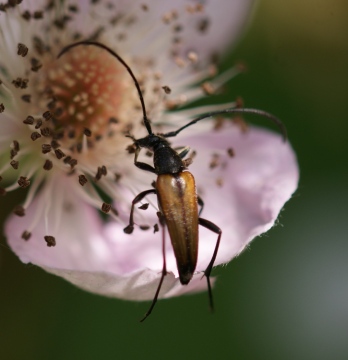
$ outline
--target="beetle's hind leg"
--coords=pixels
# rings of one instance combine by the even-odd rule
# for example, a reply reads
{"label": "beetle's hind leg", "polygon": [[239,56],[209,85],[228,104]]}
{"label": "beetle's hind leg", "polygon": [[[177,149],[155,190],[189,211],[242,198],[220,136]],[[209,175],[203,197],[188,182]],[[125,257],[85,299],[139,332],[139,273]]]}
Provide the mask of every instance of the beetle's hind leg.
{"label": "beetle's hind leg", "polygon": [[158,298],[164,279],[164,278],[167,274],[166,264],[165,245],[165,224],[164,219],[161,213],[157,213],[162,229],[162,251],[163,261],[162,272],[161,276],[160,281],[150,307],[144,316],[139,322],[143,322],[151,313],[153,309],[157,302]]}
{"label": "beetle's hind leg", "polygon": [[212,310],[214,309],[213,300],[212,290],[211,286],[210,277],[211,272],[217,255],[220,243],[222,232],[222,230],[217,226],[213,223],[208,220],[201,218],[199,218],[199,224],[204,227],[212,231],[217,234],[218,234],[218,236],[213,255],[207,267],[204,272],[204,276],[205,276],[207,280],[210,309]]}
{"label": "beetle's hind leg", "polygon": [[138,203],[146,196],[150,194],[156,194],[156,189],[151,189],[142,192],[137,195],[132,202],[131,211],[130,213],[129,224],[128,226],[124,228],[124,232],[127,234],[131,234],[133,232],[134,228],[134,206]]}

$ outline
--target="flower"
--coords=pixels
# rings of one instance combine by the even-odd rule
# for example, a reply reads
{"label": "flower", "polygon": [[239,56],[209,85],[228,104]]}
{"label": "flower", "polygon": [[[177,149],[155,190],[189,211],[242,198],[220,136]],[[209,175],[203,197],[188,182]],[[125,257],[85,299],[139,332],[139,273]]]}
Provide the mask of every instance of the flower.
{"label": "flower", "polygon": [[[155,198],[148,197],[149,209],[135,211],[136,227],[132,235],[124,234],[123,229],[128,223],[131,202],[138,193],[151,187],[154,175],[134,167],[131,140],[126,136],[129,132],[136,138],[145,136],[139,99],[134,83],[122,64],[104,50],[90,46],[75,47],[57,59],[59,52],[66,46],[79,40],[95,40],[117,51],[133,70],[141,85],[147,110],[154,131],[164,132],[176,129],[197,114],[238,105],[234,103],[181,110],[182,106],[202,97],[240,71],[239,66],[201,86],[195,85],[214,75],[215,68],[210,60],[213,53],[218,53],[228,41],[236,37],[252,3],[242,0],[232,2],[208,1],[205,6],[198,1],[175,1],[175,10],[168,1],[134,2],[116,1],[39,1],[23,3],[17,0],[0,6],[0,44],[2,56],[0,62],[0,158],[1,194],[20,188],[27,188],[26,200],[15,208],[4,228],[10,246],[23,262],[31,262],[89,291],[103,295],[135,300],[153,299],[159,281],[162,264],[161,235],[151,230],[157,222]],[[296,189],[298,177],[296,159],[290,146],[280,140],[280,136],[268,131],[252,127],[245,133],[241,122],[207,120],[188,128],[172,141],[174,147],[188,145],[197,153],[189,170],[196,176],[198,192],[205,200],[204,217],[221,227],[223,234],[215,265],[228,262],[242,251],[252,239],[272,227],[282,207]],[[179,282],[174,255],[169,240],[166,249],[168,272],[159,297],[168,297],[205,289],[207,283],[200,278],[212,255],[217,236],[203,229],[200,233],[199,257],[195,275],[189,285],[183,287]],[[142,153],[142,161],[152,161]]]}

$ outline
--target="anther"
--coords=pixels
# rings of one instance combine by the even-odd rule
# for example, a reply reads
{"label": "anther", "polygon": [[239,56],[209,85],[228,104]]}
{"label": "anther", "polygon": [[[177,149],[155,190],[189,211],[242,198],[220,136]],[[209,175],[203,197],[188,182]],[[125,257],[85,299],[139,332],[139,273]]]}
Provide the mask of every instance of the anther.
{"label": "anther", "polygon": [[49,144],[42,144],[42,153],[45,154],[50,152],[52,148],[53,147]]}
{"label": "anther", "polygon": [[47,137],[51,135],[51,131],[50,128],[47,127],[45,128],[40,129],[41,135]]}
{"label": "anther", "polygon": [[52,169],[53,165],[52,161],[51,161],[47,159],[46,160],[43,166],[44,171],[45,170],[48,171]]}
{"label": "anther", "polygon": [[76,159],[71,159],[69,162],[69,165],[71,166],[72,170],[77,164],[78,163]]}
{"label": "anther", "polygon": [[4,104],[2,103],[0,103],[0,113],[4,112],[5,108]]}
{"label": "anther", "polygon": [[22,236],[22,240],[23,239],[27,241],[30,239],[31,235],[31,233],[25,230],[22,234],[21,238]]}
{"label": "anther", "polygon": [[60,146],[60,145],[56,140],[52,140],[51,143],[52,148],[54,149],[58,149]]}
{"label": "anther", "polygon": [[10,163],[10,164],[13,168],[13,169],[17,170],[19,165],[19,162],[15,160],[12,160]]}
{"label": "anther", "polygon": [[24,102],[30,103],[31,101],[31,95],[29,94],[24,94],[26,95],[22,95],[21,98]]}
{"label": "anther", "polygon": [[33,18],[37,20],[38,19],[42,19],[43,17],[43,12],[41,11],[35,11],[33,14]]}
{"label": "anther", "polygon": [[101,210],[105,213],[109,213],[111,209],[111,204],[105,203],[105,201],[102,205]]}
{"label": "anther", "polygon": [[154,233],[158,232],[159,231],[159,227],[157,223],[154,225]]}
{"label": "anther", "polygon": [[44,236],[44,238],[46,242],[48,247],[52,247],[56,246],[56,241],[54,237],[52,236]]}
{"label": "anther", "polygon": [[114,180],[116,183],[120,181],[119,180],[121,179],[121,174],[119,174],[115,173],[114,176]]}
{"label": "anther", "polygon": [[201,86],[202,89],[206,95],[211,95],[215,93],[215,91],[211,83],[207,82],[204,82]]}
{"label": "anther", "polygon": [[58,160],[59,158],[59,160],[62,159],[64,156],[65,158],[65,155],[63,151],[59,149],[56,149],[55,152],[55,154]]}
{"label": "anther", "polygon": [[31,135],[31,139],[34,141],[41,137],[41,134],[35,131],[35,133],[34,131]]}
{"label": "anther", "polygon": [[233,149],[232,148],[228,148],[230,149],[227,149],[227,154],[228,152],[229,157],[234,157],[235,155],[235,153]]}
{"label": "anther", "polygon": [[109,123],[112,124],[112,123],[115,124],[119,123],[119,120],[118,119],[114,117],[110,117],[109,119]]}
{"label": "anther", "polygon": [[62,161],[66,164],[69,164],[72,159],[72,157],[70,156],[66,156],[64,160]]}
{"label": "anther", "polygon": [[50,111],[47,111],[42,114],[42,115],[47,122],[49,120],[53,117]]}
{"label": "anther", "polygon": [[213,154],[212,157],[213,157],[209,165],[210,169],[212,169],[216,168],[219,164],[219,155],[217,154]]}
{"label": "anther", "polygon": [[19,206],[16,206],[13,212],[16,215],[20,217],[26,216],[25,215],[25,210],[22,206],[18,205]]}
{"label": "anther", "polygon": [[200,20],[197,25],[197,30],[202,33],[206,33],[210,25],[210,22],[208,18],[204,18]]}
{"label": "anther", "polygon": [[23,12],[22,17],[24,19],[28,21],[31,19],[31,15],[29,11],[27,10]]}
{"label": "anther", "polygon": [[140,225],[139,227],[140,229],[145,231],[149,229],[151,227],[147,225]]}
{"label": "anther", "polygon": [[24,124],[31,125],[34,123],[34,117],[30,116],[26,116],[28,117],[24,120],[23,121]]}
{"label": "anther", "polygon": [[38,59],[34,58],[32,58],[31,61],[31,71],[36,72],[42,67],[42,65],[39,61]]}
{"label": "anther", "polygon": [[39,129],[42,125],[42,123],[43,123],[41,119],[40,119],[38,120],[37,121],[35,127],[35,129]]}
{"label": "anther", "polygon": [[10,155],[10,159],[12,160],[18,153],[16,150],[12,149],[11,148]]}
{"label": "anther", "polygon": [[74,13],[78,12],[78,7],[75,5],[70,5],[69,4],[68,9],[70,12],[74,12]]}
{"label": "anther", "polygon": [[85,175],[79,175],[79,182],[81,186],[84,186],[88,181],[88,180]]}
{"label": "anther", "polygon": [[21,176],[17,182],[18,184],[21,188],[25,188],[29,186],[30,184],[30,180],[26,177]]}
{"label": "anther", "polygon": [[17,55],[24,57],[28,54],[28,47],[25,45],[21,43],[18,43],[17,48]]}
{"label": "anther", "polygon": [[86,135],[88,137],[90,137],[92,134],[91,130],[87,129],[89,128],[84,128],[84,132],[83,130],[85,136]]}
{"label": "anther", "polygon": [[23,89],[27,88],[29,80],[27,79],[23,79],[19,77],[17,79],[12,81],[12,84],[17,88]]}
{"label": "anther", "polygon": [[170,87],[166,86],[163,86],[162,88],[166,94],[170,94],[171,92],[171,91]]}
{"label": "anther", "polygon": [[16,140],[14,140],[12,144],[13,148],[13,151],[14,149],[17,153],[20,149],[19,142]]}

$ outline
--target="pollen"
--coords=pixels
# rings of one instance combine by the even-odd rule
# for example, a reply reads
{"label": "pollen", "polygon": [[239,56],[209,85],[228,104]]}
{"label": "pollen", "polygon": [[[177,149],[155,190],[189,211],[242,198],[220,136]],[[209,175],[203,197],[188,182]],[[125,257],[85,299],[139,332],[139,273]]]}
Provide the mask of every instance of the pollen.
{"label": "pollen", "polygon": [[79,140],[83,135],[92,136],[90,135],[99,136],[104,135],[109,124],[109,119],[114,116],[122,100],[123,88],[123,79],[125,72],[122,66],[112,57],[103,50],[91,47],[81,47],[72,50],[53,63],[51,63],[47,72],[46,87],[52,91],[54,100],[51,105],[52,110],[43,116],[47,120],[48,114],[54,118],[56,128],[63,128],[68,129],[68,133]]}

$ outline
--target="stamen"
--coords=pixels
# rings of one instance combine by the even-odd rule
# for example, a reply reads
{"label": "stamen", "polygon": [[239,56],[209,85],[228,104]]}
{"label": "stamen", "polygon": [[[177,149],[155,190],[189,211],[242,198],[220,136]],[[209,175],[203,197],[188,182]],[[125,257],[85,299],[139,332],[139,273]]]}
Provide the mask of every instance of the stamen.
{"label": "stamen", "polygon": [[27,241],[30,239],[31,235],[31,233],[25,230],[22,234],[21,238],[22,236],[22,240],[23,239]]}
{"label": "stamen", "polygon": [[42,153],[45,154],[49,153],[51,151],[52,147],[50,144],[42,144]]}
{"label": "stamen", "polygon": [[35,133],[34,131],[31,135],[31,139],[34,141],[41,137],[41,134],[35,131]]}
{"label": "stamen", "polygon": [[52,247],[56,246],[56,241],[54,237],[52,236],[44,236],[44,238],[46,242],[48,247]]}
{"label": "stamen", "polygon": [[61,159],[65,157],[66,156],[62,150],[61,149],[57,149],[55,150],[55,154],[57,158],[57,159]]}
{"label": "stamen", "polygon": [[85,175],[79,175],[79,182],[81,186],[84,186],[88,181],[88,180]]}
{"label": "stamen", "polygon": [[21,98],[24,102],[29,103],[31,102],[31,95],[29,94],[24,94],[26,95],[22,95]]}
{"label": "stamen", "polygon": [[51,170],[53,168],[53,164],[52,161],[51,161],[47,159],[46,160],[43,166],[43,169],[47,171]]}
{"label": "stamen", "polygon": [[29,125],[33,125],[34,123],[34,117],[32,116],[27,116],[27,117],[24,121],[23,119],[23,123]]}
{"label": "stamen", "polygon": [[10,164],[13,168],[13,169],[17,170],[19,165],[19,162],[15,160],[12,160],[10,163]]}
{"label": "stamen", "polygon": [[21,188],[25,188],[29,186],[30,184],[30,180],[26,177],[21,176],[17,182],[18,184]]}
{"label": "stamen", "polygon": [[233,149],[232,148],[228,148],[230,149],[227,149],[227,153],[229,157],[234,157],[235,155],[235,153]]}
{"label": "stamen", "polygon": [[18,207],[17,205],[13,212],[18,216],[21,217],[25,216],[25,210],[22,206],[18,205]]}
{"label": "stamen", "polygon": [[110,212],[112,205],[110,204],[108,204],[104,202],[105,203],[103,203],[101,208],[102,212],[106,213],[106,214]]}
{"label": "stamen", "polygon": [[24,57],[28,54],[28,50],[29,51],[27,46],[21,43],[19,43],[18,46],[17,55]]}

